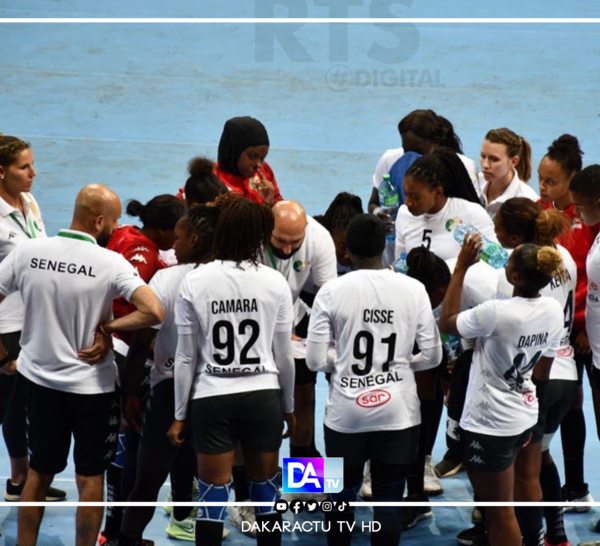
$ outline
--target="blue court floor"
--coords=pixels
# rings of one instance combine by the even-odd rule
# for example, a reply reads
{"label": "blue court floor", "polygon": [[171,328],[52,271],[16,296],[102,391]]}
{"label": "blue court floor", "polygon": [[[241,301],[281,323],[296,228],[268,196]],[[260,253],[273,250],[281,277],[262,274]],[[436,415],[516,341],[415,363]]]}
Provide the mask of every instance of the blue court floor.
{"label": "blue court floor", "polygon": [[[579,137],[586,165],[600,162],[600,110],[598,106],[600,31],[598,24],[449,23],[257,24],[242,21],[225,23],[52,23],[14,22],[12,18],[187,17],[548,17],[599,17],[600,5],[583,0],[506,1],[492,7],[469,0],[448,3],[441,0],[362,0],[325,2],[321,0],[181,1],[168,6],[157,0],[91,3],[80,0],[1,0],[0,11],[0,131],[31,141],[38,173],[33,191],[41,206],[49,235],[69,224],[75,195],[82,186],[95,181],[114,188],[124,201],[133,198],[145,201],[158,194],[174,192],[185,182],[187,161],[202,153],[214,159],[223,123],[232,116],[250,115],[262,120],[272,140],[269,158],[284,197],[300,200],[310,214],[321,214],[339,191],[352,191],[368,202],[373,169],[383,150],[399,146],[398,120],[415,108],[432,108],[452,121],[468,156],[477,159],[482,138],[489,129],[508,126],[532,144],[534,172],[549,143],[565,131]],[[455,533],[469,524],[470,509],[453,507],[454,502],[471,500],[470,490],[464,474],[444,480],[446,508],[436,509],[434,518],[403,535],[403,544],[454,544]],[[56,506],[46,510],[40,545],[73,545],[73,508]],[[589,396],[585,399],[589,430],[585,474],[593,494],[600,500],[599,446]],[[600,515],[598,507],[586,514],[565,516],[572,544],[592,537],[591,529]],[[1,545],[15,544],[16,509],[7,504],[0,509]],[[168,520],[159,508],[146,534],[160,545],[172,543],[163,532]],[[325,544],[324,536],[302,534],[286,538],[285,543]],[[72,466],[56,479],[76,499]],[[320,425],[326,394],[324,381],[318,387],[317,431]],[[233,529],[226,543],[240,545],[254,543]],[[3,445],[0,449],[0,481],[9,468]],[[433,455],[437,462],[445,450],[441,437]],[[368,544],[368,535],[356,536],[355,544]],[[370,508],[360,508],[360,518],[370,517]],[[553,449],[558,459],[559,441]]]}

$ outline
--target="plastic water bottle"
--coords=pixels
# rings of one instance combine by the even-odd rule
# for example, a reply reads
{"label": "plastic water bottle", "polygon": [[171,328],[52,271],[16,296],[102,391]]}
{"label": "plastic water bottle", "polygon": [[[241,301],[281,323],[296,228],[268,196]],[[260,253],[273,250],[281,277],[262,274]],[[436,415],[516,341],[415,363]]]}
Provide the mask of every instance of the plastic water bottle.
{"label": "plastic water bottle", "polygon": [[398,273],[407,274],[408,269],[407,262],[407,254],[405,253],[401,253],[400,257],[393,263],[393,267],[394,271]]}
{"label": "plastic water bottle", "polygon": [[464,351],[462,344],[461,338],[453,335],[440,332],[440,335],[443,347],[446,349],[447,355],[448,360],[451,362],[455,361]]}
{"label": "plastic water bottle", "polygon": [[453,232],[455,240],[462,246],[463,241],[467,233],[471,235],[480,234],[482,245],[479,251],[479,257],[495,269],[500,269],[505,268],[509,257],[508,252],[497,243],[489,239],[479,232],[474,226],[465,223],[458,219],[446,221],[446,229]]}
{"label": "plastic water bottle", "polygon": [[[392,184],[390,174],[385,174],[378,190],[379,196],[380,206],[382,210],[390,215],[391,219],[395,221],[400,203],[400,196],[398,191],[394,185]],[[386,240],[390,242],[395,242],[395,230],[386,233]]]}

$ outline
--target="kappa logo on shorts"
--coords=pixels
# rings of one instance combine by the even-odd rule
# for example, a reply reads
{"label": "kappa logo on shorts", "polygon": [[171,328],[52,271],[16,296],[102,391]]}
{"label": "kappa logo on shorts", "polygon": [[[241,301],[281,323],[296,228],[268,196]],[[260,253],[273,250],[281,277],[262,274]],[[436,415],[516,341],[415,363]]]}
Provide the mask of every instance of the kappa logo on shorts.
{"label": "kappa logo on shorts", "polygon": [[485,463],[484,461],[479,455],[475,454],[469,459],[469,462],[476,463],[474,464],[484,465]]}
{"label": "kappa logo on shorts", "polygon": [[473,440],[469,446],[471,448],[475,450],[483,451],[484,450],[480,443],[476,440]]}

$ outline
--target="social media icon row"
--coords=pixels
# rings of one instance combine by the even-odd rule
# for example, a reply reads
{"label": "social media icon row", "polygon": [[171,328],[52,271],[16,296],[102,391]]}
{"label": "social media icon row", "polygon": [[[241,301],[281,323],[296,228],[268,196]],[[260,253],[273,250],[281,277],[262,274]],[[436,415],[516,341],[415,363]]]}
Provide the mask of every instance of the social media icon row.
{"label": "social media icon row", "polygon": [[289,510],[291,513],[298,514],[306,509],[307,513],[312,514],[316,512],[320,509],[324,512],[331,512],[336,511],[341,513],[347,511],[349,507],[349,503],[345,501],[340,501],[336,502],[327,500],[325,501],[317,501],[312,499],[302,500],[296,499],[288,502],[280,498],[275,505],[275,509],[277,513],[283,514]]}

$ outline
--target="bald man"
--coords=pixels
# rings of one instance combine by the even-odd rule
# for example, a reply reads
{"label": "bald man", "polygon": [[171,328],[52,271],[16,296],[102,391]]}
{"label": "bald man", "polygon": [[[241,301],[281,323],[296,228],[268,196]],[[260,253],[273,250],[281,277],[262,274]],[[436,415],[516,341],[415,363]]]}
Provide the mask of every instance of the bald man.
{"label": "bald man", "polygon": [[[164,310],[150,289],[139,277],[135,269],[120,255],[103,248],[116,226],[121,213],[121,204],[117,195],[105,186],[89,184],[78,193],[70,229],[61,229],[55,238],[26,240],[6,257],[0,266],[0,302],[9,294],[18,290],[23,298],[25,314],[21,340],[22,349],[16,363],[10,360],[0,341],[0,366],[5,373],[11,373],[16,367],[26,386],[30,468],[21,497],[22,502],[43,501],[54,476],[66,468],[72,435],[74,439],[74,461],[80,502],[98,502],[103,500],[104,471],[114,449],[118,419],[113,413],[115,370],[113,354],[106,343],[94,343],[96,338],[108,338],[112,331],[150,326],[163,320]],[[77,509],[75,545],[80,546],[95,544],[103,513],[102,507],[82,507]],[[25,546],[36,544],[43,513],[41,507],[20,507],[18,519],[18,545]],[[136,306],[137,311],[122,319],[112,320],[112,300],[122,295]]]}

